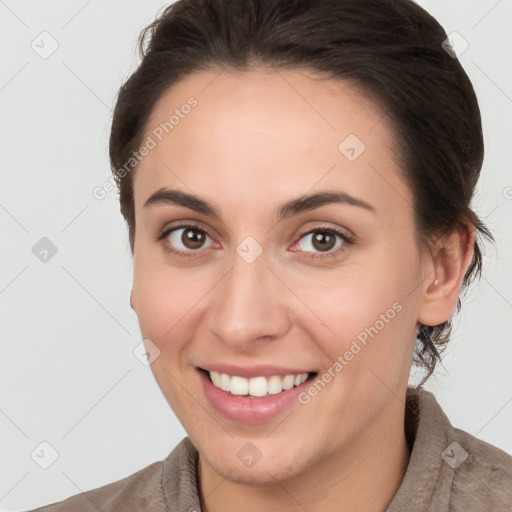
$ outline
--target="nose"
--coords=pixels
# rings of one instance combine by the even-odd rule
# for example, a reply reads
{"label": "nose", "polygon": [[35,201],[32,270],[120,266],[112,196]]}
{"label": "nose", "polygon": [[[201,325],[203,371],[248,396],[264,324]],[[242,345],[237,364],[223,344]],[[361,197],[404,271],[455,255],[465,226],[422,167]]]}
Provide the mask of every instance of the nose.
{"label": "nose", "polygon": [[254,351],[254,341],[265,339],[267,341],[279,339],[288,332],[292,325],[292,311],[293,303],[289,292],[283,282],[278,278],[276,270],[270,268],[263,254],[250,264],[236,253],[232,257],[232,265],[230,270],[215,288],[215,292],[211,295],[207,322],[208,330],[225,344],[244,352]]}

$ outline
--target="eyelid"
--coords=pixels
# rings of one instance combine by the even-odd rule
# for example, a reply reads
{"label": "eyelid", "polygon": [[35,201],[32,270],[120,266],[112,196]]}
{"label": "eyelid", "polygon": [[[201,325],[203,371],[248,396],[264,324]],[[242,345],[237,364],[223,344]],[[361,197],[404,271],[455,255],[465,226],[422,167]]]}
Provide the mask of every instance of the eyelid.
{"label": "eyelid", "polygon": [[319,232],[326,232],[333,233],[340,238],[341,238],[342,242],[340,246],[334,250],[322,252],[302,251],[291,251],[294,252],[303,252],[306,258],[322,258],[324,259],[338,256],[347,249],[347,245],[349,246],[355,243],[355,235],[346,233],[342,228],[329,226],[324,224],[298,231],[296,243],[294,242],[293,246],[297,245],[303,237],[312,233]]}
{"label": "eyelid", "polygon": [[156,243],[163,243],[164,250],[175,255],[187,257],[195,257],[201,253],[201,249],[195,250],[183,250],[170,247],[170,244],[164,243],[165,239],[169,237],[171,233],[177,230],[185,228],[192,228],[203,233],[212,240],[214,245],[219,245],[209,233],[208,230],[199,225],[198,221],[176,221],[176,224],[172,225],[168,225],[162,229],[160,233],[153,238]]}
{"label": "eyelid", "polygon": [[[307,258],[327,258],[339,255],[339,253],[346,250],[346,245],[352,245],[355,241],[355,236],[349,230],[324,224],[300,230],[296,235],[297,239],[293,244],[293,246],[297,245],[303,237],[312,233],[319,232],[331,232],[338,236],[342,239],[342,244],[334,251],[317,252],[305,251],[291,251],[294,252],[303,252]],[[161,242],[170,235],[173,231],[184,228],[193,228],[198,231],[202,232],[212,240],[214,244],[219,245],[206,229],[199,225],[198,221],[177,221],[176,225],[167,226],[154,238],[155,242]],[[165,250],[176,255],[187,257],[194,257],[202,252],[202,249],[184,251],[180,249],[170,248],[166,243],[164,246]]]}
{"label": "eyelid", "polygon": [[300,238],[311,233],[324,231],[337,233],[345,239],[355,241],[356,236],[348,229],[336,226],[332,226],[326,223],[318,225],[311,227],[298,230],[297,237]]}
{"label": "eyelid", "polygon": [[169,235],[171,232],[181,228],[193,228],[204,233],[209,236],[213,240],[214,238],[210,234],[208,229],[201,226],[201,224],[197,221],[185,221],[176,221],[175,224],[169,224],[162,228],[158,234],[154,238],[155,241],[160,241]]}

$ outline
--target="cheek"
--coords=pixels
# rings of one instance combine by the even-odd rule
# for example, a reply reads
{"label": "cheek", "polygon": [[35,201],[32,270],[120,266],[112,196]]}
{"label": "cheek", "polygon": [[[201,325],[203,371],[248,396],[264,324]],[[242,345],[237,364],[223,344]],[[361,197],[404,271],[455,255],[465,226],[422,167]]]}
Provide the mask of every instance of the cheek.
{"label": "cheek", "polygon": [[418,255],[414,242],[402,245],[399,251],[387,250],[373,252],[335,277],[328,276],[312,289],[305,280],[301,282],[308,304],[314,305],[319,318],[324,325],[318,328],[318,320],[315,324],[315,334],[309,333],[315,339],[319,339],[319,333],[324,333],[321,337],[327,354],[333,361],[348,351],[347,357],[365,363],[374,359],[398,361],[400,351],[407,360],[416,325],[419,289],[418,285],[421,281],[421,269]]}
{"label": "cheek", "polygon": [[[302,266],[300,273],[295,266],[277,269],[287,283],[293,283],[293,291],[302,301],[291,298],[288,307],[296,309],[289,312],[292,319],[318,343],[322,344],[325,352],[332,360],[349,349],[354,339],[362,345],[375,339],[389,339],[387,346],[392,343],[399,344],[413,329],[416,322],[416,314],[413,291],[421,280],[418,254],[413,241],[401,239],[395,244],[376,244],[374,248],[351,258],[349,263],[337,270],[322,271],[312,268],[306,272]],[[208,313],[207,307],[214,307],[208,294],[219,281],[219,269],[212,265],[202,265],[191,268],[166,266],[151,253],[138,247],[134,261],[134,276],[133,289],[137,315],[143,337],[152,340],[164,354],[175,354],[185,348],[185,342],[201,325]]]}
{"label": "cheek", "polygon": [[136,312],[142,336],[158,347],[159,353],[151,365],[151,370],[157,383],[169,404],[180,419],[186,414],[196,414],[189,410],[180,397],[184,384],[184,376],[185,368],[183,355],[193,334],[192,325],[196,325],[201,307],[201,297],[204,293],[192,277],[185,272],[160,265],[146,263],[140,258],[134,268],[133,292],[136,305]]}
{"label": "cheek", "polygon": [[204,312],[204,295],[215,285],[215,280],[211,274],[211,270],[195,268],[179,268],[163,265],[161,261],[154,261],[140,256],[134,265],[133,292],[136,312],[143,337],[149,339],[155,343],[164,355],[177,352],[182,349],[192,326],[198,326],[199,318]]}

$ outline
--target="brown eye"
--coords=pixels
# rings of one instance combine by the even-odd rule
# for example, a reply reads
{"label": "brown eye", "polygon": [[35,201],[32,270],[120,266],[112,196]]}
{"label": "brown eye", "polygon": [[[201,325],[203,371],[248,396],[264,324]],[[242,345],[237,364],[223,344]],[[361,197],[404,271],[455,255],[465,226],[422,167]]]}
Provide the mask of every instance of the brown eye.
{"label": "brown eye", "polygon": [[321,251],[326,251],[331,250],[334,246],[336,242],[336,238],[331,233],[325,232],[320,232],[315,234],[312,238],[312,245],[317,249]]}
{"label": "brown eye", "polygon": [[195,227],[180,227],[169,230],[168,237],[169,244],[179,251],[193,251],[207,247],[205,244],[210,237],[203,231]]}
{"label": "brown eye", "polygon": [[205,233],[190,228],[185,230],[184,230],[182,235],[181,240],[185,246],[191,249],[196,249],[201,247],[205,240]]}
{"label": "brown eye", "polygon": [[300,250],[306,252],[314,251],[323,252],[328,252],[341,246],[345,241],[345,237],[340,233],[331,230],[317,229],[302,236],[298,244]]}

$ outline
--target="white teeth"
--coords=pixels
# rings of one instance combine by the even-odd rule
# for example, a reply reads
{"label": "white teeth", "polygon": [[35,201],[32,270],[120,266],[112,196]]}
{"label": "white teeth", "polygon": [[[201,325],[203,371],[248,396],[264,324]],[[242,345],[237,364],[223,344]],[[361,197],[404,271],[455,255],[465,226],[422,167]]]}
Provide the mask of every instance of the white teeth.
{"label": "white teeth", "polygon": [[306,381],[308,377],[308,373],[304,373],[296,375],[286,375],[283,379],[279,376],[272,376],[268,378],[261,376],[248,379],[238,376],[232,376],[214,371],[210,371],[209,374],[212,381],[215,386],[234,395],[249,395],[255,397],[263,397],[269,394],[276,394],[299,385]]}
{"label": "white teeth", "polygon": [[294,387],[294,383],[295,377],[294,375],[286,375],[282,382],[282,386],[284,390],[288,390]]}
{"label": "white teeth", "polygon": [[237,395],[244,395],[248,394],[249,388],[249,382],[247,379],[237,376],[232,376],[230,383],[230,393]]}
{"label": "white teeth", "polygon": [[220,387],[220,375],[219,373],[215,371],[211,371],[210,374],[211,379],[214,384],[216,387]]}
{"label": "white teeth", "polygon": [[230,382],[231,378],[226,374],[221,374],[220,377],[220,388],[225,391],[230,391]]}
{"label": "white teeth", "polygon": [[252,396],[261,397],[266,395],[268,386],[265,377],[257,377],[249,379],[249,386],[248,393]]}
{"label": "white teeth", "polygon": [[282,390],[282,379],[278,376],[271,376],[268,381],[268,393],[271,394],[276,394],[281,392]]}

